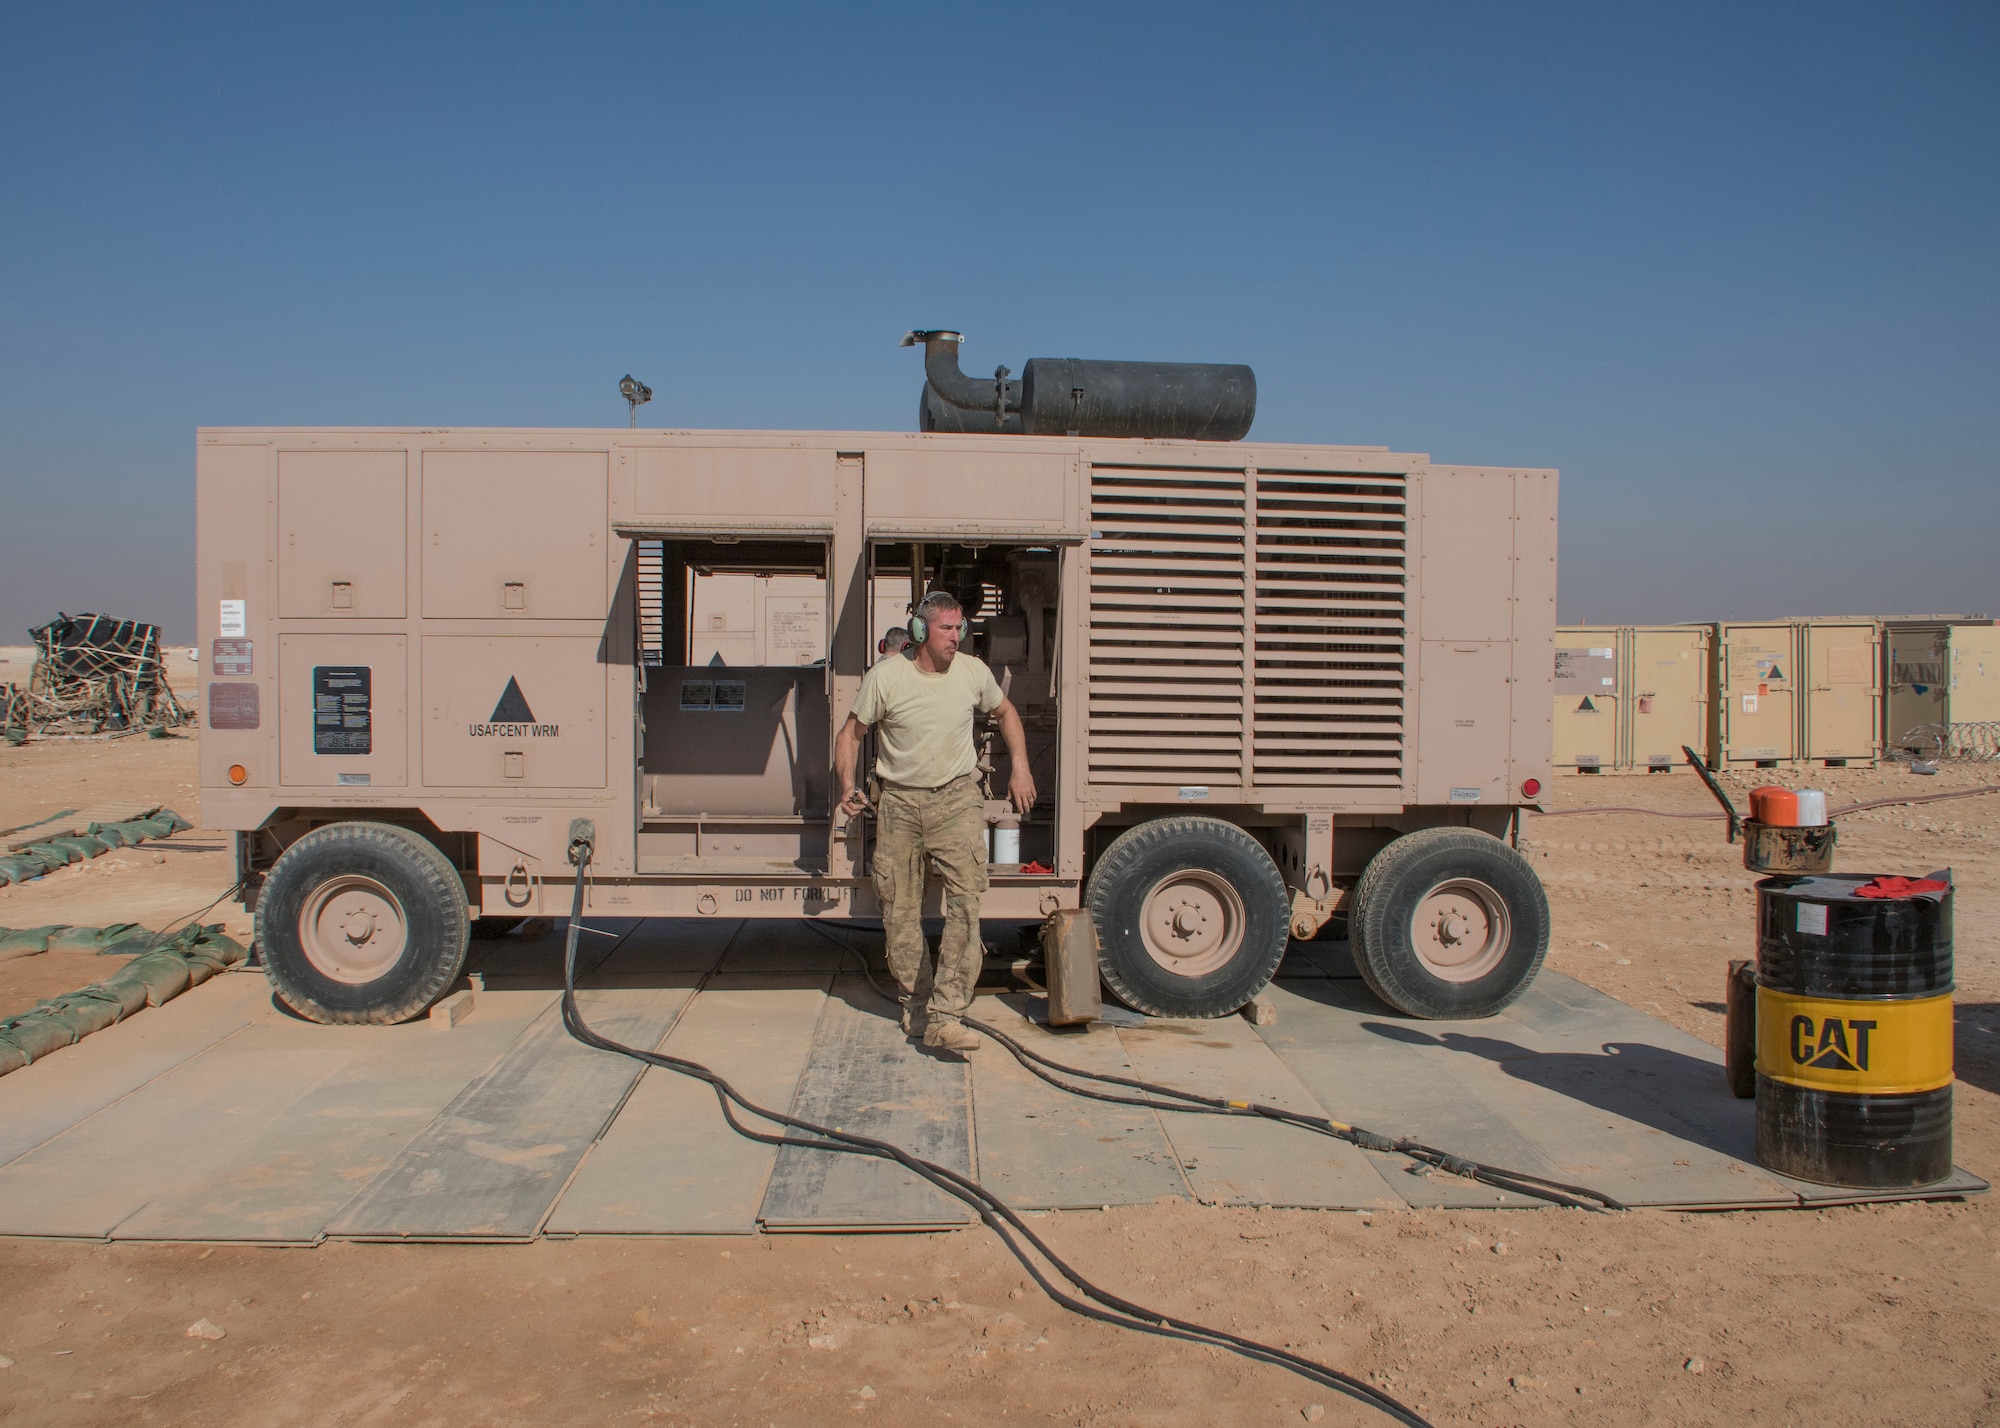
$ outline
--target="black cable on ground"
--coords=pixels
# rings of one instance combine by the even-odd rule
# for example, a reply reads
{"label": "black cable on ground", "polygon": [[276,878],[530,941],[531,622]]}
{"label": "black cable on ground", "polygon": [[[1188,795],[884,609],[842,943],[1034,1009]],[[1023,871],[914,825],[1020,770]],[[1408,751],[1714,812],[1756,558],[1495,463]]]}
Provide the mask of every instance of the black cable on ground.
{"label": "black cable on ground", "polygon": [[[1281,1368],[1375,1408],[1410,1428],[1433,1428],[1427,1421],[1386,1393],[1357,1378],[1284,1349],[1149,1309],[1098,1287],[1063,1259],[994,1193],[948,1167],[922,1159],[891,1143],[820,1125],[753,1104],[716,1072],[700,1063],[618,1043],[591,1030],[581,1016],[576,999],[576,963],[589,843],[572,846],[572,859],[578,867],[574,904],[566,937],[562,1010],[564,1027],[579,1042],[710,1084],[729,1128],[758,1143],[872,1156],[896,1163],[972,1208],[1052,1300],[1080,1316],[1138,1332],[1217,1347]],[[739,1121],[732,1106],[802,1135],[762,1132]],[[1042,1261],[1073,1286],[1078,1294],[1063,1291],[1051,1278]]]}
{"label": "black cable on ground", "polygon": [[162,928],[152,934],[141,954],[155,950],[167,937],[168,930],[179,924],[193,922],[222,902],[245,887],[249,880],[247,876],[233,884],[215,899],[195,913],[171,920]]}
{"label": "black cable on ground", "polygon": [[[1423,1163],[1488,1185],[1565,1207],[1622,1211],[1626,1206],[1602,1192],[1499,1167],[1487,1166],[1407,1138],[1391,1138],[1327,1117],[1316,1117],[1261,1103],[1204,1096],[1157,1083],[1069,1066],[1043,1057],[992,1025],[967,1016],[965,1024],[1003,1045],[1034,1075],[1057,1088],[1084,1098],[1164,1112],[1260,1117],[1346,1141],[1362,1149],[1403,1154]],[[881,986],[859,950],[843,942],[815,923],[807,924],[856,960],[875,991],[893,1004],[898,999]],[[1108,1093],[1062,1081],[1052,1073],[1125,1087],[1151,1096],[1173,1098],[1165,1101]]]}

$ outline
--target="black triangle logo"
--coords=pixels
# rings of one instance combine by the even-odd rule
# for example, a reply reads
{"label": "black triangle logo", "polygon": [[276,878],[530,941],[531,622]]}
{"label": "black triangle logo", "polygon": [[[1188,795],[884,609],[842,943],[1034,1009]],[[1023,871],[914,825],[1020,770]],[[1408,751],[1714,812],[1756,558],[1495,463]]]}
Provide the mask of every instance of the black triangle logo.
{"label": "black triangle logo", "polygon": [[1859,1069],[1837,1049],[1830,1047],[1807,1064],[1813,1068],[1848,1071],[1855,1071]]}
{"label": "black triangle logo", "polygon": [[1777,665],[1773,663],[1770,668],[1768,673],[1764,678],[1769,682],[1779,682],[1784,681],[1785,677]]}
{"label": "black triangle logo", "polygon": [[1587,696],[1582,698],[1575,712],[1597,712],[1596,707],[1591,699]]}
{"label": "black triangle logo", "polygon": [[488,722],[494,724],[530,724],[536,721],[520,689],[517,679],[511,676]]}

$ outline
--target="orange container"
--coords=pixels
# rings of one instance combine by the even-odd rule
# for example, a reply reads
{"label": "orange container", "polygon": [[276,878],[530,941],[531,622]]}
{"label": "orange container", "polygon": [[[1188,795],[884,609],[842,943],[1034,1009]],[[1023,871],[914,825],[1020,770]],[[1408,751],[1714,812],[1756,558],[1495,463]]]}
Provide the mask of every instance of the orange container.
{"label": "orange container", "polygon": [[1752,790],[1749,795],[1752,820],[1769,826],[1788,827],[1799,827],[1799,800],[1795,792],[1776,786],[1764,786]]}

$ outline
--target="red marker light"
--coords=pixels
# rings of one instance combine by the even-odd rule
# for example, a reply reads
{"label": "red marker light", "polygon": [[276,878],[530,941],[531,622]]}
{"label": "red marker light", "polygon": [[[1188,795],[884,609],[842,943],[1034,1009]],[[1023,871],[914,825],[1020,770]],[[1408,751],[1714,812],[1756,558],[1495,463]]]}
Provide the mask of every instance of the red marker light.
{"label": "red marker light", "polygon": [[1524,781],[1522,785],[1522,792],[1525,798],[1534,799],[1541,792],[1541,785],[1538,779],[1530,778]]}

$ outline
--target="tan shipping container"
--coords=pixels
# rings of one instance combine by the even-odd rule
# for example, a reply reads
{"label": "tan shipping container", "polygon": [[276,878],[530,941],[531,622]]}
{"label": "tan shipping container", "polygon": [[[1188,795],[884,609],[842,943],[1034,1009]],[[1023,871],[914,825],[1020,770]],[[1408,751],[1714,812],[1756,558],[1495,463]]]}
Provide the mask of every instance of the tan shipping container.
{"label": "tan shipping container", "polygon": [[1712,663],[1715,698],[1711,713],[1709,760],[1712,767],[1775,765],[1799,758],[1799,712],[1797,691],[1801,660],[1798,626],[1786,622],[1720,623],[1714,627]]}
{"label": "tan shipping container", "polygon": [[1943,619],[1911,619],[1883,621],[1882,646],[1884,724],[1882,734],[1885,748],[1901,751],[1906,736],[1922,726],[2000,721],[2000,627],[1989,621],[1954,621]]}
{"label": "tan shipping container", "polygon": [[1703,625],[1634,626],[1627,630],[1627,702],[1629,709],[1623,755],[1628,766],[1649,771],[1687,768],[1683,747],[1705,751],[1712,695],[1711,630]]}
{"label": "tan shipping container", "polygon": [[1623,670],[1626,633],[1621,627],[1582,626],[1559,628],[1555,652],[1553,718],[1555,767],[1586,772],[1610,771],[1624,766]]}
{"label": "tan shipping container", "polygon": [[1796,622],[1803,669],[1800,740],[1801,758],[1834,766],[1874,762],[1882,742],[1881,627],[1873,620],[1804,620]]}

